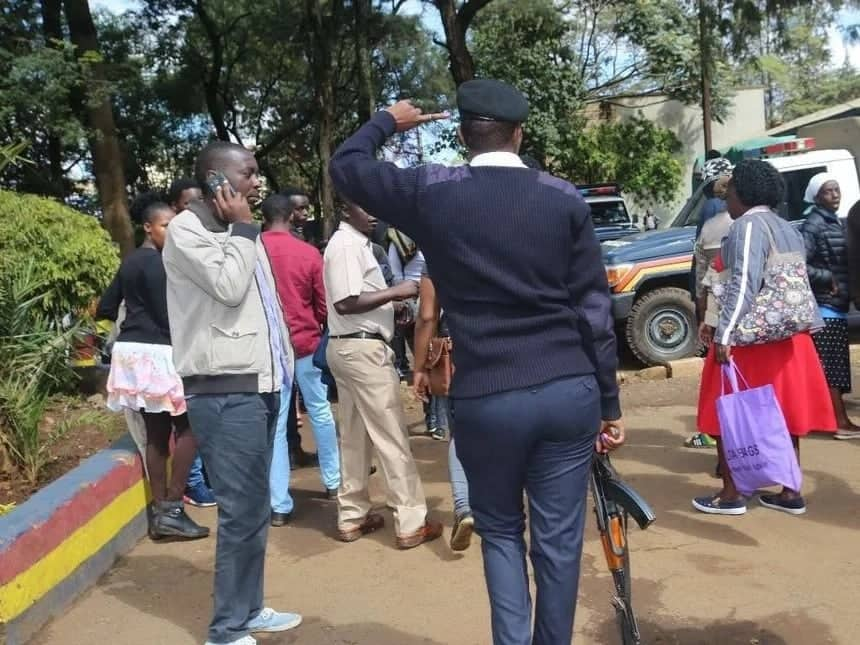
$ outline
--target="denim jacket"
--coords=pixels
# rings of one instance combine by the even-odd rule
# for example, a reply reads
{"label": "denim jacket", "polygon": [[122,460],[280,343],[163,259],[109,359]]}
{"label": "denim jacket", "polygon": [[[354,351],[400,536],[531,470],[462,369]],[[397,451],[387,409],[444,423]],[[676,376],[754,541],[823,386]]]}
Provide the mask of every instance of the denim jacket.
{"label": "denim jacket", "polygon": [[[802,236],[791,224],[766,207],[755,207],[734,222],[722,246],[722,259],[729,277],[725,283],[721,300],[722,307],[715,336],[716,342],[725,345],[732,345],[732,335],[738,325],[752,309],[757,295],[763,288],[768,258],[773,253],[789,253],[798,254],[799,258],[806,258],[806,249]],[[823,322],[815,307],[814,318],[811,322],[813,329],[823,327]],[[807,297],[812,298],[811,289]]]}

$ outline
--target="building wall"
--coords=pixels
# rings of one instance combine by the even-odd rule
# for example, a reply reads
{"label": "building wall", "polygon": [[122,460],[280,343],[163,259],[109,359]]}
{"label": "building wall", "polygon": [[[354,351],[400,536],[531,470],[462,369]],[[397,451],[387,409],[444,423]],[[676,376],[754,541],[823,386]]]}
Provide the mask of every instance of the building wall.
{"label": "building wall", "polygon": [[860,175],[860,117],[847,117],[816,123],[812,125],[800,127],[796,133],[799,138],[811,137],[816,139],[816,149],[846,149],[854,156],[858,169],[858,175]]}
{"label": "building wall", "polygon": [[[623,100],[624,106],[612,105],[609,112],[596,110],[594,118],[628,119],[635,115],[640,115],[662,127],[671,130],[682,143],[683,148],[679,156],[684,169],[675,200],[671,203],[654,205],[653,210],[661,219],[661,224],[667,224],[674,216],[690,195],[693,165],[697,156],[704,155],[704,143],[701,110],[698,106],[688,106],[678,101],[657,97]],[[737,90],[732,102],[729,115],[723,124],[714,122],[712,126],[713,147],[724,151],[734,143],[763,135],[766,129],[764,98],[764,88],[745,88]],[[647,205],[632,204],[633,212],[643,214]]]}

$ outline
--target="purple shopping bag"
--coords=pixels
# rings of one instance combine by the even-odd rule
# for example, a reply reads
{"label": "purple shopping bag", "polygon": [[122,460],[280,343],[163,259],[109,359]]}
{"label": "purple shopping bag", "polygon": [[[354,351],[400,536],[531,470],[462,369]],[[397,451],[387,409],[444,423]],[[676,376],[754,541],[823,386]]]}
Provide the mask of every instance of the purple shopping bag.
{"label": "purple shopping bag", "polygon": [[[722,396],[716,401],[724,453],[736,487],[743,494],[748,496],[760,488],[779,484],[797,492],[801,489],[802,476],[784,416],[772,385],[750,388],[733,361],[723,367],[722,381],[723,385]],[[727,379],[730,386],[730,392],[726,392],[725,385]],[[744,387],[739,387],[739,377]]]}

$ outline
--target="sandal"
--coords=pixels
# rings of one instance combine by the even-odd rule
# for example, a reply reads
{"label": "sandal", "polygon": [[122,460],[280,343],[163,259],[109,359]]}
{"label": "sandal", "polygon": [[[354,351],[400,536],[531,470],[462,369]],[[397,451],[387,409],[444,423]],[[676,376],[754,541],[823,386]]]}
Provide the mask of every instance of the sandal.
{"label": "sandal", "polygon": [[715,448],[717,444],[713,438],[706,434],[700,432],[695,434],[684,442],[684,446],[690,448]]}

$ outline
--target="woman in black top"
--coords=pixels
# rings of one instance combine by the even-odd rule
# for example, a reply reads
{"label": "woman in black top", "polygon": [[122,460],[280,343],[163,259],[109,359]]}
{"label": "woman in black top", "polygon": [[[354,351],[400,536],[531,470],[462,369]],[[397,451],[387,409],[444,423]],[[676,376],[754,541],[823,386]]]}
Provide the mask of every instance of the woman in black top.
{"label": "woman in black top", "polygon": [[[182,499],[190,467],[196,453],[196,444],[189,426],[182,383],[173,365],[166,297],[166,277],[161,255],[168,225],[175,212],[155,195],[145,195],[138,198],[132,208],[132,216],[144,229],[146,237],[141,246],[124,260],[116,276],[101,300],[97,317],[116,321],[121,301],[125,301],[126,315],[113,348],[108,386],[108,407],[115,411],[127,408],[141,412],[145,423],[147,444],[145,458],[152,495],[154,500],[150,534],[153,539],[169,536],[192,538],[207,537],[209,529],[198,525],[185,514]],[[174,428],[176,435],[171,476],[167,482],[167,464],[170,435]]]}
{"label": "woman in black top", "polygon": [[849,261],[844,224],[837,214],[841,201],[841,190],[836,177],[828,173],[819,173],[812,177],[807,188],[804,200],[812,205],[801,228],[805,243],[809,281],[825,323],[825,328],[815,333],[813,337],[828,383],[838,426],[837,439],[860,439],[860,427],[853,424],[848,415],[843,396],[851,391],[851,370],[849,350],[849,330],[847,316],[850,304]]}

